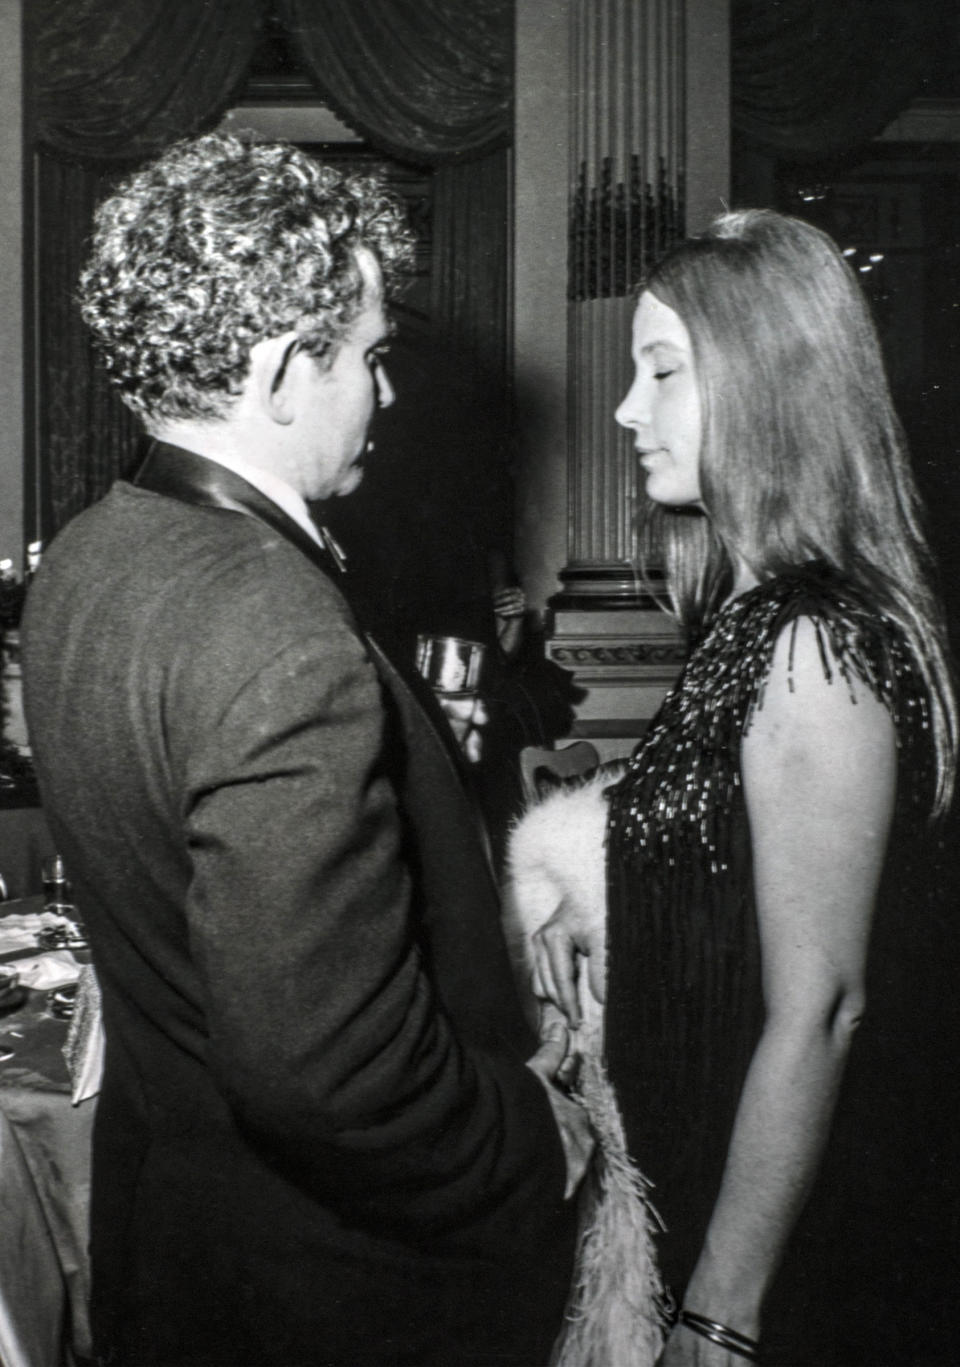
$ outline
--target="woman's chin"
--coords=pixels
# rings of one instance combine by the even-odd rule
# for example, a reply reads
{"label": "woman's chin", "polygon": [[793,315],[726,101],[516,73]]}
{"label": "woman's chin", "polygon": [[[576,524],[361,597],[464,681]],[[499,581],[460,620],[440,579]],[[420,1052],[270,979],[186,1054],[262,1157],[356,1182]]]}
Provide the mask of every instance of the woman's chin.
{"label": "woman's chin", "polygon": [[652,501],[669,508],[680,509],[703,509],[699,493],[680,490],[667,479],[660,480],[655,473],[649,477],[646,484],[646,494]]}

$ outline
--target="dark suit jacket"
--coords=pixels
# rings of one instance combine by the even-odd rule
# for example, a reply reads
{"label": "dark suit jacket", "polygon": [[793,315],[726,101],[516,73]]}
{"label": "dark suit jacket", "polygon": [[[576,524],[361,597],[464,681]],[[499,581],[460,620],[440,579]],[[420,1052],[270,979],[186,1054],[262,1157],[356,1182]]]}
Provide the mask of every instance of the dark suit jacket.
{"label": "dark suit jacket", "polygon": [[[107,1055],[96,1125],[92,1235],[97,1351],[117,1363],[297,1367],[301,1364],[514,1364],[543,1362],[560,1313],[570,1261],[570,1212],[562,1206],[563,1155],[543,1088],[522,1062],[531,1049],[510,984],[493,888],[454,763],[414,696],[367,643],[341,590],[272,503],[272,522],[122,483],[58,535],[31,590],[23,636],[27,715],[48,820],[77,890],[103,992]],[[153,460],[200,471],[211,463],[162,447]],[[264,502],[242,479],[220,472],[241,505]]]}

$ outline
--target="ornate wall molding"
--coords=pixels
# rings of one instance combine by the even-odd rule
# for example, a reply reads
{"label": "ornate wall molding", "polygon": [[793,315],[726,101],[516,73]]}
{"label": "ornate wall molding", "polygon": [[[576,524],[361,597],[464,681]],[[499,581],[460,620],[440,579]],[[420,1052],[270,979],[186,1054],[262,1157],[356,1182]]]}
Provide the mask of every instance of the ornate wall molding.
{"label": "ornate wall molding", "polygon": [[566,667],[578,669],[584,666],[633,665],[665,665],[676,666],[684,661],[686,653],[685,649],[680,643],[668,643],[653,645],[636,643],[629,645],[608,645],[598,644],[572,647],[556,645],[551,649],[550,655],[555,662]]}
{"label": "ornate wall molding", "polygon": [[640,155],[635,153],[630,156],[629,179],[614,181],[613,158],[603,157],[599,184],[588,184],[588,164],[583,160],[572,200],[569,229],[569,299],[573,302],[591,299],[632,296],[658,257],[681,236],[683,219],[682,185],[675,187],[670,184],[665,157],[660,156],[655,186],[642,175]]}

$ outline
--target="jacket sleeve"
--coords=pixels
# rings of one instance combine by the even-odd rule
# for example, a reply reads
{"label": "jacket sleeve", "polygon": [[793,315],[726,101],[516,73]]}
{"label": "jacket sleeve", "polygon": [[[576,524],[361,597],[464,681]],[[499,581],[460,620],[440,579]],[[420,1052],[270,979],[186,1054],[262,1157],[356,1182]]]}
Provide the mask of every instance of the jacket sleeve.
{"label": "jacket sleeve", "polygon": [[387,723],[378,679],[349,622],[343,616],[285,645],[251,674],[191,750],[184,796],[184,819],[193,872],[187,905],[191,946],[207,995],[208,1061],[240,1124],[287,1175],[347,1218],[428,1246],[478,1251],[508,1244],[518,1223],[559,1206],[564,1182],[563,1154],[545,1091],[521,1060],[468,1047],[456,1037],[425,968],[396,793],[386,765]]}

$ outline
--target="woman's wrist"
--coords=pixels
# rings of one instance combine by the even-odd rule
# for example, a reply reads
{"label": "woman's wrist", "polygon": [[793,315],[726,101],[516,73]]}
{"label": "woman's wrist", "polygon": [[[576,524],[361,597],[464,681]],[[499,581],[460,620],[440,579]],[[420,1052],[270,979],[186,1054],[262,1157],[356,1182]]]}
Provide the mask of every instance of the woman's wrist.
{"label": "woman's wrist", "polygon": [[751,1339],[759,1339],[761,1332],[761,1310],[766,1284],[758,1286],[756,1277],[746,1275],[745,1270],[731,1259],[721,1259],[716,1256],[711,1257],[706,1248],[683,1294],[683,1308],[732,1327],[741,1334]]}

